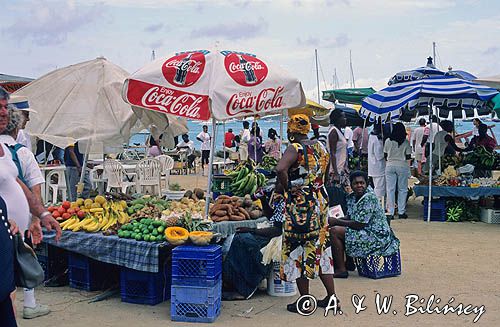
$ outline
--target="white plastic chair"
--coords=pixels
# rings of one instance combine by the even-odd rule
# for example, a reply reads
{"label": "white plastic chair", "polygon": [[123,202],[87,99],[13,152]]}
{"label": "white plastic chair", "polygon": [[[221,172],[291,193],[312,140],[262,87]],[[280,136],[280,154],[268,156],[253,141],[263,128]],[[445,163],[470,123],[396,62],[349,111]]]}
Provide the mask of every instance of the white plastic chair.
{"label": "white plastic chair", "polygon": [[171,157],[167,155],[161,155],[156,157],[161,163],[162,164],[161,177],[161,186],[162,190],[169,190],[169,185],[170,173],[174,166],[174,159]]}
{"label": "white plastic chair", "polygon": [[90,171],[89,178],[93,188],[98,190],[98,193],[101,194],[103,193],[103,187],[106,180],[103,175],[105,174],[102,171],[100,175],[99,173],[99,169],[94,168]]}
{"label": "white plastic chair", "polygon": [[105,160],[103,164],[104,171],[104,175],[105,175],[107,179],[107,183],[106,192],[109,192],[113,188],[118,188],[123,193],[127,193],[127,189],[135,183],[123,181],[124,171],[123,167],[119,161],[115,160]]}
{"label": "white plastic chair", "polygon": [[157,188],[155,194],[161,197],[161,181],[162,165],[159,159],[151,158],[140,160],[136,167],[136,188],[138,193],[142,193],[142,187],[148,187]]}
{"label": "white plastic chair", "polygon": [[[58,203],[58,197],[59,191],[61,194],[61,200],[66,202],[67,196],[67,189],[66,178],[64,170],[52,170],[47,173],[46,180],[45,193],[47,198],[45,202]],[[57,176],[57,182],[52,182],[52,177]]]}

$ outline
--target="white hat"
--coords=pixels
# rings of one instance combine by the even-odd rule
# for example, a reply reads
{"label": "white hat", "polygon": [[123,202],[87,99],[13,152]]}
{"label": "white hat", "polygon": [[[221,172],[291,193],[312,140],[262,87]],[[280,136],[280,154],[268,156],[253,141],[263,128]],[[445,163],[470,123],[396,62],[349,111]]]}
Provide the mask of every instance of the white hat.
{"label": "white hat", "polygon": [[30,112],[37,113],[37,111],[33,109],[31,109],[29,105],[28,98],[24,96],[21,96],[13,95],[10,97],[9,104],[13,104],[16,108],[18,110],[22,111],[26,111]]}

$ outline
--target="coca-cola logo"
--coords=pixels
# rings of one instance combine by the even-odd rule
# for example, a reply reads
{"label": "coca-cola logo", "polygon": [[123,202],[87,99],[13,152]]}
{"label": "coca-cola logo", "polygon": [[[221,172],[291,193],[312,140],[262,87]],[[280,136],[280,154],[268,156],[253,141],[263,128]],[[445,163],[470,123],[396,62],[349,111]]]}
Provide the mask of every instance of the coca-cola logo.
{"label": "coca-cola logo", "polygon": [[226,113],[230,116],[240,116],[246,114],[258,114],[262,112],[276,110],[281,108],[284,106],[283,101],[284,86],[280,86],[275,88],[266,88],[261,90],[257,95],[253,95],[252,92],[239,92],[232,95],[226,105]]}
{"label": "coca-cola logo", "polygon": [[134,105],[178,116],[199,120],[207,120],[210,116],[208,105],[208,96],[204,95],[198,95],[143,82],[129,79],[127,91],[127,98],[128,102]]}
{"label": "coca-cola logo", "polygon": [[163,64],[162,69],[163,76],[171,85],[182,88],[191,86],[197,82],[203,74],[206,62],[205,54],[201,51],[196,51],[192,52],[186,52],[178,54],[175,56],[170,58]]}
{"label": "coca-cola logo", "polygon": [[240,85],[249,87],[258,85],[267,78],[268,70],[267,65],[261,60],[254,56],[249,54],[230,52],[225,51],[221,53],[225,56],[224,63],[226,71],[232,79]]}

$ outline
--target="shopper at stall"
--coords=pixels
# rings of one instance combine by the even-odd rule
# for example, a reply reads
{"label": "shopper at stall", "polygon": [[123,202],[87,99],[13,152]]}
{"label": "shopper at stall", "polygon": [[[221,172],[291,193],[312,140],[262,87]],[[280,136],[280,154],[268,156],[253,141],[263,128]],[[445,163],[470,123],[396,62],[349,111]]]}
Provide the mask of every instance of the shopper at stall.
{"label": "shopper at stall", "polygon": [[329,201],[329,206],[341,205],[344,211],[346,210],[345,203],[345,187],[349,185],[349,180],[347,160],[347,142],[341,130],[346,124],[346,118],[343,111],[337,109],[330,112],[330,129],[328,135],[328,146],[327,148],[330,156],[327,186]]}
{"label": "shopper at stall", "polygon": [[194,142],[190,140],[189,139],[189,135],[187,134],[183,134],[182,137],[182,141],[177,144],[177,149],[181,151],[183,155],[185,155],[188,160],[188,166],[189,168],[193,168],[194,160],[196,159],[196,155],[194,154],[195,148]]}
{"label": "shopper at stall", "polygon": [[487,150],[492,153],[493,153],[497,145],[497,143],[494,138],[493,138],[488,135],[487,134],[488,130],[488,126],[485,124],[481,123],[478,127],[478,135],[474,137],[473,137],[469,145],[464,151],[471,151],[477,148],[478,147],[482,146]]}
{"label": "shopper at stall", "polygon": [[64,157],[66,168],[70,201],[76,201],[77,197],[77,184],[79,183],[83,168],[84,174],[84,188],[82,194],[82,198],[88,198],[90,195],[91,184],[90,182],[88,169],[85,167],[83,167],[84,161],[84,155],[80,151],[79,146],[79,142],[74,143],[66,147]]}
{"label": "shopper at stall", "polygon": [[[438,120],[437,116],[433,115],[432,115],[431,119],[431,123],[430,123],[426,126],[424,130],[424,134],[422,138],[421,145],[424,149],[426,159],[429,155],[429,144],[433,142],[434,142],[435,137],[440,130],[441,132],[441,128],[439,124],[438,125]],[[431,132],[431,127],[432,129],[432,135]]]}
{"label": "shopper at stall", "polygon": [[424,149],[422,146],[422,141],[426,127],[426,122],[425,118],[419,118],[419,127],[415,128],[412,133],[410,142],[413,150],[414,156],[416,163],[418,175],[422,174],[422,162],[424,153]]}
{"label": "shopper at stall", "polygon": [[251,136],[248,145],[249,158],[251,158],[254,162],[258,163],[262,163],[262,158],[264,154],[264,150],[263,146],[261,142],[261,138],[257,137],[259,132],[258,127],[254,127],[251,131]]}
{"label": "shopper at stall", "polygon": [[344,254],[352,257],[365,258],[370,255],[389,256],[395,253],[399,250],[399,242],[388,223],[382,207],[375,194],[368,187],[368,177],[365,172],[355,171],[350,176],[351,187],[354,191],[347,196],[348,209],[346,218],[337,219],[333,217],[329,218],[330,235],[333,246],[334,260],[336,264],[335,278],[348,278],[348,272],[344,263]]}
{"label": "shopper at stall", "polygon": [[354,129],[353,133],[354,151],[359,155],[366,157],[368,156],[368,142],[369,136],[368,129],[366,128],[359,127],[359,126]]}
{"label": "shopper at stall", "polygon": [[347,142],[347,150],[348,156],[352,156],[354,151],[354,144],[353,135],[353,131],[350,126],[346,126],[344,129],[344,135]]}
{"label": "shopper at stall", "polygon": [[386,193],[386,187],[385,168],[386,166],[384,154],[384,144],[380,124],[375,124],[371,133],[369,137],[368,144],[368,174],[372,179],[374,187],[374,192],[377,197],[382,203]]}
{"label": "shopper at stall", "polygon": [[[21,180],[17,177],[19,173],[10,151],[7,145],[0,143],[0,197],[5,201],[7,217],[16,223],[22,236],[27,229],[30,222],[30,210],[33,217],[39,217],[41,224],[49,231],[56,229],[56,241],[61,237],[61,230],[57,222],[41,203],[40,199],[35,196]],[[0,88],[0,133],[4,132],[10,122],[7,106],[8,94],[4,94],[3,89]],[[35,318],[36,314],[34,316],[24,315],[28,318]],[[1,297],[3,307],[6,301]],[[5,311],[5,306],[1,309]],[[0,213],[4,214],[3,209]],[[41,232],[40,228],[37,232]],[[41,234],[36,235],[41,236]]]}
{"label": "shopper at stall", "polygon": [[[433,170],[438,168],[439,162],[439,158],[444,156],[445,154],[454,156],[458,152],[462,152],[465,150],[457,146],[454,139],[452,135],[454,127],[452,122],[448,120],[444,120],[440,122],[441,131],[437,132],[434,138],[432,156]],[[424,166],[424,171],[428,172],[430,164],[430,158],[427,158],[426,162]]]}
{"label": "shopper at stall", "polygon": [[[308,116],[301,114],[291,116],[288,123],[288,137],[290,144],[280,160],[276,168],[278,186],[284,190],[285,208],[285,217],[283,239],[281,276],[283,280],[290,281],[296,280],[299,291],[301,295],[309,294],[309,279],[315,278],[319,275],[323,284],[327,291],[327,297],[317,302],[319,307],[326,306],[330,297],[335,294],[333,278],[333,266],[327,222],[328,203],[323,183],[323,179],[328,165],[329,156],[323,145],[318,140],[308,140],[307,135],[310,130],[310,122]],[[287,310],[297,313],[297,302],[287,305]]]}
{"label": "shopper at stall", "polygon": [[207,125],[203,125],[202,130],[197,136],[197,140],[201,142],[201,147],[200,149],[202,154],[201,163],[202,170],[204,173],[204,167],[209,164],[210,153],[211,149],[211,137],[209,133],[208,132],[208,127]]}
{"label": "shopper at stall", "polygon": [[400,219],[405,219],[408,217],[406,213],[406,207],[408,188],[408,180],[410,176],[410,170],[408,162],[411,157],[411,147],[406,137],[406,131],[405,126],[401,123],[395,123],[391,135],[385,142],[384,147],[384,152],[386,160],[386,182],[387,204],[387,210],[389,219],[393,219],[395,208],[396,191],[397,192],[398,206],[398,215]]}
{"label": "shopper at stall", "polygon": [[281,156],[281,142],[280,138],[277,137],[277,131],[272,128],[270,128],[268,132],[268,139],[264,145],[264,151],[266,154],[279,160]]}
{"label": "shopper at stall", "polygon": [[[22,126],[24,118],[21,113],[12,106],[9,106],[9,122],[7,126],[0,136],[0,143],[6,144],[10,151],[18,172],[18,178],[29,188],[36,198],[41,200],[41,188],[44,182],[43,176],[39,168],[33,153],[24,146],[16,142],[14,138],[18,135],[19,128]],[[29,319],[49,314],[50,310],[47,305],[37,304],[35,297],[34,289],[28,289],[24,288],[24,302],[23,317]],[[31,219],[29,229],[31,241],[34,245],[38,245],[41,241],[42,237],[42,233],[39,218]]]}
{"label": "shopper at stall", "polygon": [[473,126],[472,135],[475,136],[479,136],[479,127],[482,123],[480,119],[478,118],[474,118],[473,121]]}
{"label": "shopper at stall", "polygon": [[[13,221],[9,220],[7,205],[0,195],[0,277],[0,320],[1,326],[10,327],[15,327],[17,326],[15,317],[14,308],[11,298],[11,293],[15,291],[14,272],[14,251],[12,238],[18,231],[17,225]],[[0,176],[2,176],[1,171]]]}
{"label": "shopper at stall", "polygon": [[232,129],[230,127],[226,133],[225,132],[224,139],[224,146],[228,148],[232,148],[236,145],[234,145],[234,140],[235,136]]}
{"label": "shopper at stall", "polygon": [[263,143],[263,138],[261,130],[259,126],[258,122],[254,121],[251,126],[251,130],[255,129],[256,131],[256,136],[259,138],[261,143]]}
{"label": "shopper at stall", "polygon": [[153,135],[150,135],[147,143],[148,149],[148,154],[147,152],[148,157],[156,157],[162,154],[162,152],[161,148],[159,144],[161,140],[161,136],[159,140],[158,139],[157,141]]}
{"label": "shopper at stall", "polygon": [[27,98],[23,96],[11,96],[9,103],[14,105],[16,109],[22,112],[23,120],[16,138],[17,143],[24,145],[29,151],[33,151],[32,146],[31,137],[25,130],[27,124],[30,120],[30,113],[36,113],[36,111],[30,108],[29,103]]}
{"label": "shopper at stall", "polygon": [[239,145],[239,153],[240,161],[247,161],[248,159],[248,143],[250,140],[251,134],[250,136],[250,131],[249,129],[250,125],[248,121],[243,121],[243,129],[240,133],[239,138],[240,136]]}

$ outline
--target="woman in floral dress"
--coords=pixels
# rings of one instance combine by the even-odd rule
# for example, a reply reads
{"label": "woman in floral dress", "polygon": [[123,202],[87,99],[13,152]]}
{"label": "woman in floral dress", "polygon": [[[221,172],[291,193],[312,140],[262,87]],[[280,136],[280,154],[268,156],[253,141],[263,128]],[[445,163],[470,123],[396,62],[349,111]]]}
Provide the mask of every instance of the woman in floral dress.
{"label": "woman in floral dress", "polygon": [[331,226],[330,233],[332,239],[334,259],[336,264],[335,278],[348,278],[348,273],[344,261],[344,249],[346,255],[353,257],[358,257],[365,258],[370,255],[389,256],[395,253],[399,250],[399,242],[389,225],[383,209],[380,204],[377,197],[372,191],[367,188],[368,180],[366,173],[359,171],[351,173],[350,180],[353,191],[347,198],[347,219],[343,219],[329,218],[329,224]]}
{"label": "woman in floral dress", "polygon": [[[327,291],[327,298],[318,301],[318,306],[326,307],[331,296],[335,294],[333,278],[333,263],[330,246],[327,219],[328,200],[323,183],[329,156],[322,143],[315,140],[310,140],[306,137],[310,129],[310,122],[307,115],[299,114],[291,117],[288,123],[288,136],[290,144],[283,155],[276,168],[278,179],[278,187],[284,189],[285,209],[285,218],[283,236],[281,275],[282,279],[288,281],[296,280],[300,295],[309,294],[309,279],[314,279],[319,275]],[[297,302],[287,305],[287,310],[297,312]]]}

